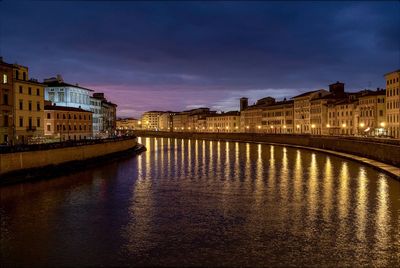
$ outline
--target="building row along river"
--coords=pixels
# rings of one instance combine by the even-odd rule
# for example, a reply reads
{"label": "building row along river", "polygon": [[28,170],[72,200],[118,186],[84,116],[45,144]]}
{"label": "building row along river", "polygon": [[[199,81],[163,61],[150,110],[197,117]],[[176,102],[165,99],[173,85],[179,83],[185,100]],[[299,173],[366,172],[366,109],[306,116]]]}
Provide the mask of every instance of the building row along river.
{"label": "building row along river", "polygon": [[386,89],[377,88],[376,90],[365,89],[355,92],[346,92],[344,83],[339,82],[329,85],[329,90],[321,89],[306,92],[288,99],[284,99],[279,101],[272,97],[262,98],[252,105],[248,104],[248,98],[244,97],[240,99],[240,111],[220,112],[213,111],[206,107],[179,112],[165,111],[149,111],[144,113],[140,119],[129,118],[117,120],[117,129],[122,130],[142,129],[157,131],[192,132],[239,132],[281,134],[343,135],[356,136],[376,136],[400,139],[400,96],[399,87],[400,69],[383,75],[386,81]]}
{"label": "building row along river", "polygon": [[46,79],[42,82],[29,77],[29,68],[23,65],[6,63],[0,57],[0,70],[1,94],[0,109],[0,145],[11,145],[71,140],[77,140],[109,137],[115,135],[116,125],[116,111],[117,105],[107,100],[103,93],[98,93],[91,89],[83,87],[78,84],[67,84],[60,75]]}

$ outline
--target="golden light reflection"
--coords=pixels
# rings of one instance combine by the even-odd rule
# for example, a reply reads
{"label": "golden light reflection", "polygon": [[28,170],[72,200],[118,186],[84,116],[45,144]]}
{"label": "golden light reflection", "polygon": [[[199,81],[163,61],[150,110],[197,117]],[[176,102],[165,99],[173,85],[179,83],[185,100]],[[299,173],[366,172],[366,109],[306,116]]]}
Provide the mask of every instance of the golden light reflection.
{"label": "golden light reflection", "polygon": [[213,141],[209,141],[209,156],[210,154],[209,161],[209,172],[212,173],[214,167],[213,163],[214,165],[213,152],[214,150],[213,145]]}
{"label": "golden light reflection", "polygon": [[166,163],[168,168],[168,177],[172,176],[171,175],[172,164],[171,159],[171,151],[168,149],[171,148],[171,140],[169,137],[167,140],[167,156],[168,162]]}
{"label": "golden light reflection", "polygon": [[[388,182],[384,175],[380,175],[378,182],[377,200],[376,223],[376,234],[375,232],[376,240],[376,246],[381,250],[386,250],[388,247],[390,242],[389,240],[390,224],[389,217],[390,219],[390,214],[388,213],[389,209],[388,198],[389,193],[388,192]],[[379,265],[385,266],[385,264],[381,263]]]}
{"label": "golden light reflection", "polygon": [[[135,184],[129,208],[129,221],[125,229],[126,239],[127,241],[125,246],[128,251],[136,254],[139,252],[145,252],[149,250],[151,245],[149,242],[152,230],[153,201],[153,198],[151,188],[151,180],[147,179],[138,179]],[[141,164],[137,166],[141,170]],[[147,137],[146,140],[146,145],[147,144]],[[142,172],[138,173],[142,175]]]}
{"label": "golden light reflection", "polygon": [[221,144],[219,140],[217,143],[217,156],[216,169],[217,175],[220,175],[222,172],[218,169],[222,169],[221,160]]}
{"label": "golden light reflection", "polygon": [[285,148],[282,148],[283,155],[282,159],[282,163],[280,172],[281,182],[280,192],[283,203],[282,205],[283,207],[287,207],[288,195],[289,188],[288,185],[288,175],[289,171],[288,167],[288,163],[287,148],[283,147]]}
{"label": "golden light reflection", "polygon": [[159,163],[161,170],[161,177],[164,178],[165,176],[166,169],[164,163],[164,138],[161,138],[160,141],[160,149],[159,147],[160,155],[160,165]]}
{"label": "golden light reflection", "polygon": [[257,156],[256,171],[256,181],[255,185],[256,187],[255,191],[256,201],[256,205],[261,205],[264,194],[264,190],[263,188],[264,184],[263,179],[263,169],[262,150],[262,145],[260,144],[258,144],[257,148],[257,152],[258,158]]}
{"label": "golden light reflection", "polygon": [[[238,167],[238,166],[240,162],[240,155],[239,146],[239,142],[235,142],[235,161],[234,159],[235,163],[234,166],[237,167]],[[240,176],[240,168],[235,168],[234,175],[235,180],[238,180]]]}
{"label": "golden light reflection", "polygon": [[312,152],[311,156],[311,160],[309,168],[308,189],[309,193],[308,194],[308,209],[309,219],[311,223],[315,223],[318,201],[318,191],[317,187],[318,179],[318,171],[316,158],[316,154]]}
{"label": "golden light reflection", "polygon": [[338,206],[340,220],[344,220],[347,217],[348,213],[349,203],[348,205],[349,191],[349,177],[348,166],[346,162],[343,162],[342,165],[339,177],[340,186],[339,184],[338,202],[339,208]]}
{"label": "golden light reflection", "polygon": [[[226,176],[224,176],[226,180],[229,180],[232,169],[230,167],[230,155],[229,142],[224,142],[226,143],[225,150],[225,172],[224,170],[225,175]],[[227,184],[229,184],[229,182],[224,183]]]}
{"label": "golden light reflection", "polygon": [[195,159],[194,172],[194,176],[197,178],[199,174],[198,175],[199,171],[199,141],[197,140],[195,140]]}
{"label": "golden light reflection", "polygon": [[275,163],[274,146],[272,145],[270,145],[270,151],[269,168],[269,184],[270,182],[271,190],[273,191],[275,190],[276,178],[276,170]]}
{"label": "golden light reflection", "polygon": [[207,159],[206,154],[206,141],[202,140],[202,162],[203,160],[202,167],[202,172],[203,170],[202,175],[204,177],[206,177],[206,157]]}
{"label": "golden light reflection", "polygon": [[182,139],[181,140],[180,146],[181,152],[181,159],[180,159],[181,161],[180,166],[181,164],[180,169],[180,177],[181,179],[185,179],[186,175],[185,177],[185,158],[186,160],[185,153],[185,145],[184,141],[186,140]]}
{"label": "golden light reflection", "polygon": [[332,182],[333,184],[333,180],[332,165],[330,157],[327,157],[326,160],[324,171],[323,195],[323,203],[322,201],[323,207],[323,212],[322,210],[323,216],[325,221],[329,221],[330,219],[332,209],[333,201],[332,195],[333,187]]}
{"label": "golden light reflection", "polygon": [[356,207],[357,225],[356,235],[359,240],[364,242],[366,238],[365,236],[366,222],[368,202],[368,182],[366,174],[365,168],[360,168],[360,169],[357,180],[358,181],[357,194],[357,205]]}
{"label": "golden light reflection", "polygon": [[149,178],[151,173],[151,169],[153,168],[151,164],[150,157],[151,159],[151,153],[153,150],[152,141],[153,140],[149,138],[145,138],[145,145],[148,151],[149,152],[144,155],[146,156],[144,160],[145,160],[145,175],[143,179]]}
{"label": "golden light reflection", "polygon": [[250,152],[250,144],[248,143],[246,143],[246,157],[244,173],[245,175],[243,176],[247,179],[248,178],[250,178],[251,174],[250,175],[251,171],[251,167]]}
{"label": "golden light reflection", "polygon": [[187,164],[188,162],[187,166],[187,170],[186,168],[185,171],[186,169],[185,176],[188,176],[193,177],[191,176],[192,168],[192,140],[190,139],[186,141],[188,142],[187,148],[188,146],[188,150],[187,157],[188,155]]}
{"label": "golden light reflection", "polygon": [[175,176],[176,176],[178,169],[178,143],[176,137],[174,140],[174,162],[175,172]]}
{"label": "golden light reflection", "polygon": [[302,197],[302,177],[303,171],[301,154],[300,150],[296,150],[295,170],[294,171],[294,198],[295,204],[300,204]]}

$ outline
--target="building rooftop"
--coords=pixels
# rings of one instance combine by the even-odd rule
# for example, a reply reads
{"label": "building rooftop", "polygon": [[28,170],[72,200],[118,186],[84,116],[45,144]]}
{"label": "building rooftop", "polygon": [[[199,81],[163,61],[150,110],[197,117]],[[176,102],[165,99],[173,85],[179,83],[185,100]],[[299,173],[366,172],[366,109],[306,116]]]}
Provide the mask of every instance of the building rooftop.
{"label": "building rooftop", "polygon": [[383,75],[385,76],[395,73],[400,73],[400,69],[396,70],[391,72],[389,72]]}
{"label": "building rooftop", "polygon": [[48,87],[73,87],[82,89],[87,90],[93,92],[94,90],[83,87],[76,84],[76,85],[69,84],[64,82],[54,81],[50,81],[52,82],[46,82],[42,83],[44,84]]}
{"label": "building rooftop", "polygon": [[228,111],[228,112],[217,114],[212,114],[209,116],[207,117],[214,117],[229,116],[240,116],[240,112],[238,111]]}
{"label": "building rooftop", "polygon": [[83,112],[93,113],[90,111],[88,111],[81,108],[71,107],[62,106],[52,105],[45,105],[44,108],[45,112],[47,109],[47,111],[51,110],[66,111]]}
{"label": "building rooftop", "polygon": [[299,95],[292,97],[291,99],[297,98],[304,97],[316,92],[323,90],[324,89],[319,89],[317,90],[311,91],[303,93]]}

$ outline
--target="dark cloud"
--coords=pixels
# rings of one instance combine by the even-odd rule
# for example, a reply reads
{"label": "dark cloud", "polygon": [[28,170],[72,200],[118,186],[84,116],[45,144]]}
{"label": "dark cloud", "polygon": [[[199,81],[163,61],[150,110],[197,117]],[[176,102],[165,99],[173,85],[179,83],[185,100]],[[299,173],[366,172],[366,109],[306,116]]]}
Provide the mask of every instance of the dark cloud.
{"label": "dark cloud", "polygon": [[0,5],[1,27],[0,53],[10,62],[17,61],[31,67],[32,74],[40,79],[60,72],[70,82],[93,86],[104,91],[124,109],[120,114],[135,113],[154,108],[180,110],[192,105],[208,104],[219,109],[235,108],[235,98],[241,94],[251,94],[251,98],[262,96],[263,92],[281,97],[307,90],[324,87],[338,80],[344,81],[351,91],[366,87],[384,86],[383,74],[400,67],[400,39],[399,2],[189,2],[131,2],[127,1],[107,2],[79,2],[33,2],[1,1]]}

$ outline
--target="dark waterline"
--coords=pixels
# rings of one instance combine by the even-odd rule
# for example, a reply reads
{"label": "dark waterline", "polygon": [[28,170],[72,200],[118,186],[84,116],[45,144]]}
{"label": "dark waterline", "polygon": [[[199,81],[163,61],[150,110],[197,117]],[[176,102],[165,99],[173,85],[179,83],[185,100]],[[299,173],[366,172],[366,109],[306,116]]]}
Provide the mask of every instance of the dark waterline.
{"label": "dark waterline", "polygon": [[400,183],[384,174],[355,162],[311,151],[275,146],[243,143],[159,138],[141,138],[148,150],[140,155],[57,178],[0,188],[0,227],[1,265],[11,266],[122,266],[164,265],[173,266],[294,266],[355,266],[366,265],[400,267]]}

